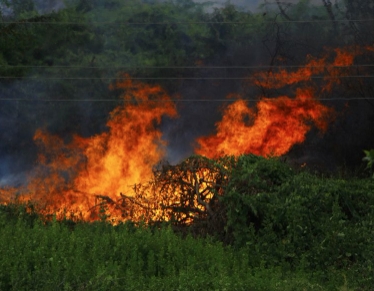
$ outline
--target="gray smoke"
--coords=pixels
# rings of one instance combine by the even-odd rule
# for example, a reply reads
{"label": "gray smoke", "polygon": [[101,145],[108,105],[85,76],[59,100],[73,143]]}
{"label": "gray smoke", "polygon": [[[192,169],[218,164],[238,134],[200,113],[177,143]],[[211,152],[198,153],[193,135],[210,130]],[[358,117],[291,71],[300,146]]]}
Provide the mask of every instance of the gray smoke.
{"label": "gray smoke", "polygon": [[60,0],[34,0],[36,10],[40,13],[42,14],[49,13],[53,11],[58,11],[64,8],[65,8],[65,6],[64,1]]}
{"label": "gray smoke", "polygon": [[[106,130],[105,124],[109,113],[117,104],[106,102],[47,102],[38,100],[38,94],[46,98],[68,99],[79,98],[83,99],[108,98],[107,84],[93,83],[92,90],[87,90],[87,86],[79,86],[79,83],[72,83],[64,87],[56,82],[40,83],[22,80],[0,88],[0,97],[4,99],[25,98],[35,101],[0,101],[0,186],[18,184],[25,180],[25,173],[35,165],[37,149],[33,141],[34,130],[41,128],[68,140],[73,133],[87,137]],[[225,79],[225,77],[249,77],[253,70],[197,69],[187,76],[196,78],[196,80],[184,80],[173,85],[173,90],[182,97],[177,103],[178,118],[172,119],[164,118],[161,127],[163,137],[168,143],[166,159],[171,163],[177,163],[192,154],[195,146],[196,138],[212,134],[215,128],[215,123],[221,119],[221,108],[231,102],[225,98],[231,93],[242,93],[243,97],[253,99],[260,97],[262,93],[258,89],[245,87],[242,81]],[[290,153],[290,157],[298,164],[306,163],[318,167],[323,164],[327,165],[325,170],[335,170],[337,165],[346,162],[353,164],[361,161],[362,150],[374,145],[372,135],[367,134],[372,119],[367,119],[373,107],[367,107],[363,100],[359,105],[350,107],[350,111],[338,117],[336,122],[331,125],[327,134],[322,136],[315,130],[309,133],[306,141],[303,145],[295,146]],[[204,63],[206,67],[216,66],[225,67],[267,65],[271,56],[263,45],[263,40],[255,42],[251,47],[244,47],[227,42],[218,54]],[[304,46],[298,51],[294,41],[291,37],[284,42],[290,44],[282,48],[285,53],[295,56],[295,63],[303,61],[306,53],[314,54],[311,47]],[[63,8],[63,1],[48,1],[36,0],[35,7],[42,13]],[[248,11],[266,3],[273,6],[274,2],[256,0],[250,1],[234,0],[230,2]],[[226,5],[227,1],[217,0],[214,5]],[[278,92],[272,98],[286,93]],[[281,2],[295,3],[290,0]],[[195,0],[200,3],[208,1]],[[220,78],[216,80],[206,78]],[[338,103],[331,103],[332,107]]]}

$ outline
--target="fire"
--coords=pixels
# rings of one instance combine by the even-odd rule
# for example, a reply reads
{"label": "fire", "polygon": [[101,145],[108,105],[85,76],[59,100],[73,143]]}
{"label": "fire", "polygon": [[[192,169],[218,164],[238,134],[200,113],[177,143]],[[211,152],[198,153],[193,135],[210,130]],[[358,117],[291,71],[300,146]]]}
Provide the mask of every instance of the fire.
{"label": "fire", "polygon": [[307,82],[312,80],[312,77],[319,77],[323,76],[324,83],[321,91],[331,91],[333,84],[337,85],[340,84],[340,78],[347,76],[352,73],[352,66],[356,57],[361,55],[370,50],[370,47],[362,48],[354,46],[353,47],[339,48],[326,51],[323,57],[317,58],[308,55],[306,64],[293,72],[288,71],[284,69],[273,70],[265,72],[259,72],[254,74],[254,85],[268,89],[277,89],[303,82]]}
{"label": "fire", "polygon": [[[223,162],[218,168],[218,161],[211,163],[208,158],[218,158],[225,155],[236,156],[250,153],[263,156],[279,156],[288,152],[293,145],[304,142],[306,135],[313,125],[325,133],[334,111],[322,104],[317,98],[323,94],[328,95],[335,87],[342,84],[342,77],[353,75],[353,65],[357,56],[374,51],[372,46],[363,48],[351,47],[329,50],[320,58],[308,56],[305,66],[293,71],[282,69],[255,73],[253,84],[264,89],[278,89],[286,87],[293,97],[283,95],[271,98],[262,96],[253,108],[240,96],[223,110],[223,117],[216,125],[216,133],[210,136],[198,138],[195,153],[206,157],[195,157],[187,160],[176,166],[164,166],[161,170],[153,168],[165,157],[166,143],[162,138],[162,132],[157,128],[163,117],[176,117],[177,113],[174,103],[160,86],[136,82],[126,75],[123,81],[112,84],[113,89],[123,89],[122,99],[123,103],[112,111],[107,122],[107,131],[88,138],[75,135],[69,140],[54,136],[42,130],[36,130],[34,140],[40,151],[35,169],[29,174],[27,186],[20,188],[0,188],[0,198],[3,203],[11,202],[11,196],[18,197],[18,201],[31,201],[43,215],[54,213],[60,218],[74,216],[86,220],[96,220],[100,213],[98,207],[102,207],[102,214],[107,214],[109,209],[111,218],[115,220],[166,219],[175,220],[181,223],[215,217],[217,196],[224,192],[223,186],[229,179],[226,167],[230,168],[233,162]],[[311,79],[318,77],[316,83]]]}
{"label": "fire", "polygon": [[[282,69],[276,72],[262,72],[255,74],[254,84],[265,89],[277,89],[286,87],[294,92],[295,97],[281,96],[274,98],[261,98],[252,109],[245,100],[239,96],[238,100],[226,107],[223,111],[222,120],[216,123],[216,133],[210,136],[197,139],[196,153],[206,157],[216,159],[225,156],[238,156],[244,154],[253,154],[263,156],[279,156],[287,153],[293,145],[304,142],[307,134],[313,124],[322,132],[326,132],[329,123],[334,117],[334,110],[324,105],[319,101],[317,96],[332,92],[333,88],[342,84],[342,78],[354,75],[353,68],[355,59],[366,51],[372,51],[371,47],[361,48],[353,46],[328,50],[323,58],[315,58],[308,56],[306,65],[293,72]],[[192,180],[196,182],[196,193],[199,194],[199,187],[204,183],[197,183],[205,180],[197,178],[196,174]],[[167,186],[173,185],[174,179],[167,179]],[[320,82],[312,82],[312,77],[317,77]],[[184,205],[191,206],[190,201]],[[203,170],[200,175],[207,174]],[[178,197],[184,197],[182,192]],[[205,207],[208,212],[210,207]],[[173,195],[168,201],[172,201]],[[185,183],[181,184],[184,188]]]}
{"label": "fire", "polygon": [[110,196],[117,195],[136,183],[149,180],[152,176],[152,167],[164,157],[164,148],[166,144],[162,139],[161,132],[155,128],[155,124],[160,124],[162,116],[176,117],[176,110],[174,105],[160,86],[152,86],[140,84],[135,84],[130,80],[118,83],[116,87],[131,91],[122,96],[127,102],[134,98],[135,104],[130,103],[115,109],[111,114],[111,118],[108,122],[109,132],[89,139],[77,139],[87,159],[85,174],[81,173],[75,180],[75,187],[87,193],[101,193]]}
{"label": "fire", "polygon": [[304,142],[306,133],[310,130],[309,122],[314,122],[318,128],[324,131],[327,127],[327,115],[331,110],[324,106],[314,99],[310,91],[306,91],[298,90],[295,100],[285,96],[279,97],[275,99],[264,98],[257,103],[257,110],[250,109],[245,100],[239,100],[228,106],[224,112],[222,120],[217,123],[217,134],[207,137],[198,138],[199,148],[195,151],[199,154],[212,158],[225,155],[233,155],[237,156],[250,153],[263,156],[267,156],[271,155],[278,156],[287,153],[294,144]]}
{"label": "fire", "polygon": [[[352,68],[355,58],[371,50],[371,47],[361,48],[352,46],[327,51],[323,57],[317,58],[308,55],[306,65],[294,71],[282,69],[276,71],[260,72],[254,74],[253,84],[263,89],[279,89],[285,87],[289,88],[295,92],[295,97],[281,96],[274,98],[263,98],[259,100],[254,108],[250,108],[247,102],[241,98],[224,108],[222,120],[216,123],[216,133],[206,137],[200,137],[197,141],[196,153],[212,158],[227,155],[232,155],[236,156],[250,153],[263,156],[279,156],[288,152],[293,145],[304,142],[306,134],[311,128],[312,122],[323,132],[325,132],[333,114],[333,110],[321,104],[315,96],[332,92],[333,86],[340,86],[342,78],[353,75]],[[313,76],[321,80],[317,83],[312,81]],[[304,89],[300,89],[300,83],[304,83]]]}
{"label": "fire", "polygon": [[276,72],[271,71],[269,72],[263,72],[255,73],[254,76],[255,77],[254,84],[260,87],[271,89],[278,89],[288,85],[290,85],[304,81],[309,81],[313,75],[322,73],[324,69],[323,65],[325,61],[324,59],[313,59],[309,56],[309,62],[305,66],[300,68],[294,72],[289,72],[284,69],[280,69]]}
{"label": "fire", "polygon": [[30,177],[30,181],[22,196],[22,200],[31,200],[44,205],[40,207],[46,212],[55,212],[65,215],[69,212],[79,213],[85,219],[94,219],[92,209],[101,197],[113,202],[117,200],[121,193],[127,193],[135,184],[152,179],[152,169],[164,156],[166,143],[162,139],[161,133],[155,126],[160,123],[163,116],[176,117],[175,105],[171,102],[169,97],[160,86],[152,86],[134,82],[129,78],[112,87],[123,89],[125,93],[122,97],[124,104],[113,110],[107,123],[108,131],[88,138],[76,136],[69,143],[65,143],[62,139],[39,130],[35,133],[34,138],[40,149],[40,154],[38,158],[38,167]]}

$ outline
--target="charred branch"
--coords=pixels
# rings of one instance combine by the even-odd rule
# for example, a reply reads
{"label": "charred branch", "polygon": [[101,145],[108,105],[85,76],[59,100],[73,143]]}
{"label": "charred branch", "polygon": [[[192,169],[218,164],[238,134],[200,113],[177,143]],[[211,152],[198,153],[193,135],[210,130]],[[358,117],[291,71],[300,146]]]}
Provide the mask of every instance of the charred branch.
{"label": "charred branch", "polygon": [[[149,204],[149,201],[143,199],[140,199],[138,198],[125,195],[122,193],[120,193],[120,195],[123,201],[128,200],[132,203],[144,209],[148,210],[152,210],[153,209],[145,204]],[[143,200],[143,204],[141,201]]]}
{"label": "charred branch", "polygon": [[210,216],[213,216],[214,214],[209,205],[209,204],[202,200],[200,194],[199,187],[200,189],[198,179],[196,173],[194,173],[195,183],[195,192],[197,196],[197,199],[199,204],[204,206],[208,212]]}
{"label": "charred branch", "polygon": [[287,19],[287,20],[292,21],[292,20],[286,13],[281,4],[279,0],[276,0],[276,2],[282,16]]}
{"label": "charred branch", "polygon": [[172,210],[177,213],[180,212],[182,212],[186,214],[191,213],[197,213],[201,215],[204,215],[205,213],[206,212],[198,208],[185,206],[183,205],[167,205],[161,204],[161,207],[164,209],[168,209]]}
{"label": "charred branch", "polygon": [[326,10],[329,16],[333,23],[334,30],[336,33],[337,29],[337,28],[334,14],[332,10],[332,4],[330,0],[322,0],[325,8],[326,8]]}

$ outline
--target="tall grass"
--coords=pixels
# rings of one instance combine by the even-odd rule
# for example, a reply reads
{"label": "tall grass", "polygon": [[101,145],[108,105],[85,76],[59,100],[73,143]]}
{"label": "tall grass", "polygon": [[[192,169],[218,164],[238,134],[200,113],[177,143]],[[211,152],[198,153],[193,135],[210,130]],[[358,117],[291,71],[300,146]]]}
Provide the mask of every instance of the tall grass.
{"label": "tall grass", "polygon": [[[147,227],[134,227],[129,224],[113,226],[104,222],[90,223],[77,223],[73,228],[65,223],[53,221],[47,225],[35,218],[31,225],[29,220],[24,218],[10,220],[2,207],[0,211],[0,290],[154,290],[334,290],[334,284],[343,285],[343,277],[340,273],[327,275],[323,283],[320,276],[314,277],[304,271],[292,272],[288,271],[279,266],[266,267],[262,265],[253,267],[251,255],[253,251],[248,248],[235,249],[209,238],[199,239],[188,236],[183,238],[174,233],[169,227],[153,230]],[[335,282],[331,286],[329,280]]]}

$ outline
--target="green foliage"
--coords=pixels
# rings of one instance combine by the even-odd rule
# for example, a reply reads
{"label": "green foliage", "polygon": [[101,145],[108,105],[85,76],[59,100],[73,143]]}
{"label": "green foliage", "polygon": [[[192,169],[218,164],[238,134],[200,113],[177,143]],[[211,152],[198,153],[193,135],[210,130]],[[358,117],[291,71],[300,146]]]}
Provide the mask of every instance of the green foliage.
{"label": "green foliage", "polygon": [[17,19],[21,19],[25,17],[30,16],[30,13],[35,12],[35,5],[33,1],[34,0],[11,0],[13,1],[6,0],[2,0],[0,3],[1,5],[5,5],[5,7],[11,8],[12,14],[13,17]]}
{"label": "green foliage", "polygon": [[[286,163],[274,158],[267,159],[247,154],[236,159],[226,157],[228,181],[219,201],[226,212],[226,234],[231,240],[224,243],[209,237],[197,238],[185,233],[181,236],[175,233],[170,226],[136,224],[129,222],[115,226],[109,225],[104,215],[101,221],[91,223],[51,220],[42,222],[30,206],[11,205],[0,207],[0,285],[0,290],[159,290],[338,290],[369,290],[374,283],[373,271],[374,253],[374,188],[372,179],[355,179],[347,180],[319,177],[304,171],[298,172],[291,169]],[[197,159],[201,163],[221,167],[213,161]]]}
{"label": "green foliage", "polygon": [[183,239],[178,236],[168,227],[153,232],[143,226],[134,229],[131,225],[125,224],[114,226],[101,222],[77,224],[73,231],[64,224],[54,221],[45,226],[39,221],[32,226],[28,225],[21,217],[16,225],[8,224],[6,219],[0,214],[0,252],[2,256],[0,262],[0,290],[9,290],[249,290],[294,290],[299,287],[308,290],[318,290],[318,284],[304,273],[295,274],[282,272],[277,268],[270,269],[249,267],[250,258],[246,250],[236,251],[210,239],[195,239],[189,236]]}
{"label": "green foliage", "polygon": [[248,234],[250,237],[252,227],[257,231],[263,227],[265,217],[265,213],[269,211],[270,200],[277,200],[276,191],[280,185],[293,175],[291,168],[276,159],[267,159],[252,155],[242,155],[238,160],[232,171],[229,184],[221,200],[227,210],[227,218],[226,231],[230,232],[234,237],[236,244],[241,245],[245,244]]}
{"label": "green foliage", "polygon": [[35,211],[34,207],[31,203],[27,204],[16,203],[14,204],[4,205],[0,204],[0,215],[4,222],[6,221],[9,224],[14,224],[18,222],[20,220],[22,221],[29,226],[32,227],[36,221],[40,220],[40,215]]}
{"label": "green foliage", "polygon": [[373,180],[374,178],[373,168],[374,166],[374,149],[370,150],[364,150],[365,155],[366,155],[363,159],[363,161],[367,162],[367,166],[366,169],[369,170],[372,175]]}
{"label": "green foliage", "polygon": [[[347,274],[359,284],[365,286],[374,279],[367,270],[373,267],[374,254],[373,243],[374,226],[373,221],[374,189],[373,181],[369,179],[360,179],[343,180],[335,178],[323,178],[304,172],[297,173],[291,170],[286,164],[274,159],[267,159],[251,156],[242,156],[233,170],[230,183],[222,200],[227,209],[227,220],[226,231],[231,235],[234,245],[241,247],[247,246],[252,253],[252,264],[256,266],[264,262],[267,266],[280,265],[287,270],[301,267],[312,272],[335,270],[347,270]],[[355,272],[363,275],[355,277]]]}

